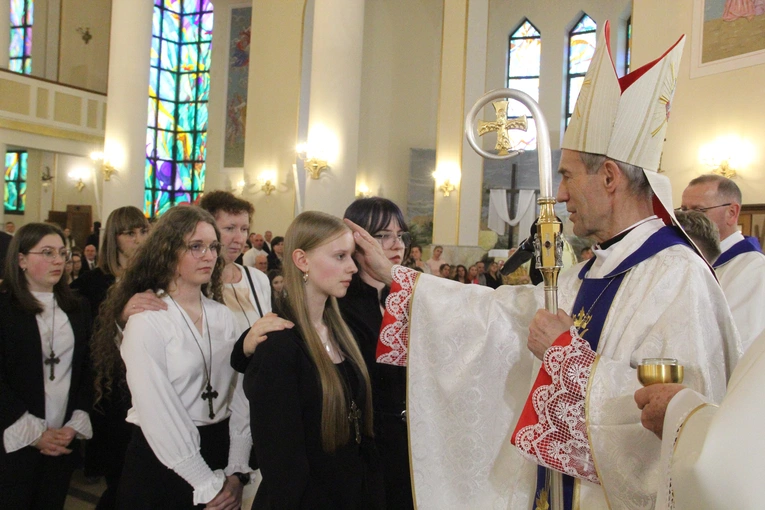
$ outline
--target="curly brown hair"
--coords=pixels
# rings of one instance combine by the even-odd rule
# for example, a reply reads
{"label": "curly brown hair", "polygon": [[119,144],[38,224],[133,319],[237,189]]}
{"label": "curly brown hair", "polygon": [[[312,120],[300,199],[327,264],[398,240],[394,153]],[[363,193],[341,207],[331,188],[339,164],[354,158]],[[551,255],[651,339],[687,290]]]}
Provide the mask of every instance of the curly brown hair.
{"label": "curly brown hair", "polygon": [[[159,293],[166,293],[176,276],[179,259],[186,247],[186,238],[193,233],[200,222],[209,223],[214,229],[219,242],[220,236],[215,220],[210,213],[196,206],[180,206],[171,209],[162,216],[132,259],[121,280],[110,288],[95,323],[95,330],[91,345],[91,355],[94,372],[95,398],[96,403],[110,394],[115,380],[124,383],[124,365],[120,357],[119,342],[114,342],[122,336],[118,326],[124,308],[130,298],[136,294],[149,290]],[[222,303],[222,271],[225,264],[222,258],[218,257],[209,284],[202,285],[202,292],[208,297]]]}

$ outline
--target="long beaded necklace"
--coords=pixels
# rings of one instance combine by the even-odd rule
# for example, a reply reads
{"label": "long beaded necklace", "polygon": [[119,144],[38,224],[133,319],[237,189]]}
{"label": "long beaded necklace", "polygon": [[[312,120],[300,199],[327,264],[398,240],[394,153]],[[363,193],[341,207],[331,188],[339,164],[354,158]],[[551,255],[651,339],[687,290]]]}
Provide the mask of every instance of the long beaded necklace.
{"label": "long beaded necklace", "polygon": [[60,358],[55,354],[53,344],[54,343],[55,327],[56,300],[54,294],[53,298],[52,315],[50,337],[48,344],[50,352],[48,357],[44,360],[44,364],[49,366],[49,380],[55,380],[55,365],[60,363]]}
{"label": "long beaded necklace", "polygon": [[206,379],[206,384],[205,389],[201,395],[201,399],[207,400],[209,411],[209,418],[212,419],[216,416],[213,407],[213,399],[218,398],[218,392],[214,390],[211,384],[212,360],[212,350],[211,337],[209,329],[209,320],[205,320],[205,310],[200,294],[200,305],[202,309],[203,325],[207,332],[210,357],[210,363],[209,367],[201,346],[197,338],[196,333],[189,323],[179,306],[172,296],[170,297],[176,307],[192,335],[199,350],[203,360]]}
{"label": "long beaded necklace", "polygon": [[355,436],[355,441],[357,445],[361,445],[361,431],[360,426],[361,412],[353,397],[350,377],[346,370],[345,363],[349,361],[347,357],[344,361],[337,365],[342,376],[341,382],[346,394],[346,400],[348,407],[348,420],[353,425]]}

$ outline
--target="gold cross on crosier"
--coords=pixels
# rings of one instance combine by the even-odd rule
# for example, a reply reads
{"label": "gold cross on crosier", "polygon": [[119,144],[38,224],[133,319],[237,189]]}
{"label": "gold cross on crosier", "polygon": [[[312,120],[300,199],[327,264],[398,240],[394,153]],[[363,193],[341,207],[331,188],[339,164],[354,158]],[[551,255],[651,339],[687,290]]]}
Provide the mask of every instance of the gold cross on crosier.
{"label": "gold cross on crosier", "polygon": [[508,100],[496,101],[492,103],[496,114],[496,120],[491,122],[483,121],[479,121],[478,131],[479,137],[489,132],[497,132],[497,140],[495,148],[500,156],[507,155],[512,148],[510,141],[509,132],[510,129],[516,129],[526,131],[528,127],[526,117],[522,116],[518,118],[510,119],[507,116]]}

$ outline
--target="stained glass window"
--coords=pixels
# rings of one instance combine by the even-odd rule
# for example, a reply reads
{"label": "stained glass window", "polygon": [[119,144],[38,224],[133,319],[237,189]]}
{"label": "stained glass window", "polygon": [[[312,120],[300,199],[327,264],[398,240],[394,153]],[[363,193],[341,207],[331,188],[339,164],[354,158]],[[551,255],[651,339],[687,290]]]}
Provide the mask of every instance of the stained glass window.
{"label": "stained glass window", "polygon": [[150,69],[145,175],[145,214],[151,217],[160,215],[177,203],[195,201],[204,189],[206,148],[213,16],[213,6],[211,0],[154,0],[154,7]]}
{"label": "stained glass window", "polygon": [[23,214],[25,209],[26,195],[27,163],[28,153],[25,151],[7,151],[5,157],[4,205],[4,210],[6,214]]}
{"label": "stained glass window", "polygon": [[[528,19],[524,19],[517,29],[511,33],[509,40],[508,65],[508,88],[517,89],[526,93],[538,102],[539,90],[539,80],[541,56],[541,35],[539,31]],[[511,101],[508,106],[508,118],[515,118],[526,114],[528,122],[528,128],[526,132],[515,130],[510,130],[510,140],[514,148],[525,150],[536,150],[536,127],[530,111],[523,105],[516,101]]]}
{"label": "stained glass window", "polygon": [[594,54],[596,45],[596,32],[597,26],[594,20],[586,14],[583,14],[569,34],[568,62],[566,104],[566,127],[571,117],[588,68]]}
{"label": "stained glass window", "polygon": [[34,7],[33,0],[10,0],[10,27],[9,70],[24,74],[31,74],[31,57],[32,31]]}
{"label": "stained glass window", "polygon": [[628,74],[630,72],[631,60],[631,47],[632,25],[631,15],[627,20],[626,29],[625,61],[625,65],[624,74]]}

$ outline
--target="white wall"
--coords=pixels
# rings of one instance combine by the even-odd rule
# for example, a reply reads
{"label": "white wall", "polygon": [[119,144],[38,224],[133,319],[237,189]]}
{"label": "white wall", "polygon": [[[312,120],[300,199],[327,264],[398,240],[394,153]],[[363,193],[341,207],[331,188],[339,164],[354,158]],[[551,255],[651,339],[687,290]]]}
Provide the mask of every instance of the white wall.
{"label": "white wall", "polygon": [[699,147],[721,136],[737,135],[755,144],[755,159],[749,168],[740,169],[736,182],[742,190],[744,202],[750,204],[765,203],[765,118],[765,64],[697,78],[690,79],[691,48],[693,31],[692,17],[694,0],[642,0],[635,4],[633,32],[633,61],[639,65],[651,61],[660,55],[685,32],[687,38],[679,71],[676,93],[671,108],[671,116],[667,133],[662,165],[672,183],[674,203],[678,205],[683,189],[691,179],[708,171],[698,162]]}
{"label": "white wall", "polygon": [[[111,28],[111,0],[61,0],[61,12],[60,55],[58,73],[58,80],[63,83],[106,93],[108,71],[109,43]],[[77,28],[88,28],[92,38],[86,45],[81,34],[77,32]]]}
{"label": "white wall", "polygon": [[367,0],[365,14],[359,150],[359,183],[364,182],[373,194],[383,196],[390,199],[406,210],[411,148],[435,148],[441,45],[441,30],[443,14],[443,2],[430,0]]}

